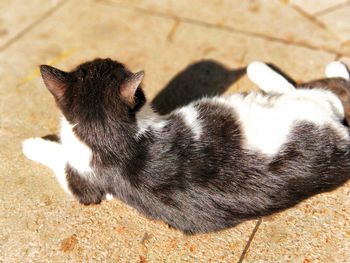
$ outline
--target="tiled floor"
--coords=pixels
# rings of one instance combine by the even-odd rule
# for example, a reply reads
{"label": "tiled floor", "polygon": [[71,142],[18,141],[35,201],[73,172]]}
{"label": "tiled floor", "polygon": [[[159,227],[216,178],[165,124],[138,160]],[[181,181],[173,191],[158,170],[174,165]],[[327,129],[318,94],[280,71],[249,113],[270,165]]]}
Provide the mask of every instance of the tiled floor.
{"label": "tiled floor", "polygon": [[152,99],[164,88],[170,91],[177,86],[186,84],[190,87],[188,97],[201,85],[210,84],[223,94],[255,88],[245,77],[238,79],[238,70],[254,59],[273,62],[297,81],[307,81],[323,76],[324,67],[328,62],[340,58],[350,65],[350,1],[314,0],[269,1],[211,0],[192,1],[180,0],[157,1],[152,0],[40,1],[2,0],[0,4],[0,118],[0,212],[0,262],[231,262],[350,262],[350,183],[334,191],[313,197],[294,208],[270,217],[244,223],[234,228],[218,233],[188,237],[159,223],[146,219],[118,201],[90,207],[81,206],[63,193],[49,170],[25,159],[21,152],[21,142],[24,138],[57,132],[58,112],[51,97],[45,89],[39,77],[37,65],[48,63],[67,70],[83,61],[98,57],[111,57],[127,64],[133,70],[145,69],[146,73],[145,85],[148,98]]}

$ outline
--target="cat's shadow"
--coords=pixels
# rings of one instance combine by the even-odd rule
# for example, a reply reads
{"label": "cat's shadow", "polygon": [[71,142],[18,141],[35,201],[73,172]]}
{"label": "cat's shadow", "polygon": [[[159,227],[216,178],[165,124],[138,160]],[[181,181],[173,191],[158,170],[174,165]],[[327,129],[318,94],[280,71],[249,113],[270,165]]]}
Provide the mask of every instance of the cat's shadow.
{"label": "cat's shadow", "polygon": [[168,113],[177,108],[188,104],[193,101],[197,100],[204,97],[211,97],[223,94],[230,86],[241,78],[246,72],[246,68],[239,68],[232,71],[220,63],[213,60],[203,60],[191,64],[171,79],[168,83],[157,95],[152,102],[153,106],[157,112],[163,115]]}

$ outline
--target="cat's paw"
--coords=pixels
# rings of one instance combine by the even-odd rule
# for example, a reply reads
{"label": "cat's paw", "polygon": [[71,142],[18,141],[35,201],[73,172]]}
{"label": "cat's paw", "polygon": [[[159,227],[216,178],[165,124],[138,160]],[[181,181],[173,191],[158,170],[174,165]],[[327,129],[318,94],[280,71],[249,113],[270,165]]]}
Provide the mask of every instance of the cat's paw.
{"label": "cat's paw", "polygon": [[98,195],[97,193],[95,194],[93,196],[93,194],[82,196],[77,197],[80,203],[87,206],[90,205],[96,205],[101,203],[103,199],[103,195],[99,193]]}
{"label": "cat's paw", "polygon": [[287,93],[291,91],[295,90],[295,87],[283,76],[268,65],[259,61],[255,61],[250,63],[247,67],[247,75],[250,80],[254,83],[261,89],[267,93]]}
{"label": "cat's paw", "polygon": [[105,199],[108,201],[110,201],[114,199],[113,195],[111,194],[106,194]]}
{"label": "cat's paw", "polygon": [[339,61],[333,61],[326,66],[325,73],[327,78],[332,78],[339,77],[349,81],[350,78],[350,74],[345,64]]}
{"label": "cat's paw", "polygon": [[46,155],[47,154],[45,150],[47,142],[43,139],[38,137],[34,137],[36,138],[31,138],[27,139],[22,142],[22,150],[25,156],[29,159],[36,162],[40,162],[40,163],[47,158]]}

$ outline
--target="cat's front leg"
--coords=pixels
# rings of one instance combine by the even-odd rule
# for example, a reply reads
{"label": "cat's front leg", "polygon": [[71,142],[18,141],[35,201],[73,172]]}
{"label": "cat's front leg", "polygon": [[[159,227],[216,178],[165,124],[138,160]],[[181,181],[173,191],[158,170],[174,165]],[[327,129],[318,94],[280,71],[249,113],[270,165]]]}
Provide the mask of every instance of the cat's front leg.
{"label": "cat's front leg", "polygon": [[64,190],[68,193],[70,193],[67,182],[65,168],[66,162],[61,144],[57,142],[46,140],[42,138],[37,137],[35,138],[30,138],[23,141],[22,145],[22,149],[25,156],[29,159],[42,164],[50,168],[54,173],[58,181]]}
{"label": "cat's front leg", "polygon": [[102,200],[106,198],[105,192],[103,188],[93,179],[94,175],[92,174],[81,174],[69,165],[67,165],[66,168],[67,180],[69,185],[70,191],[71,189],[73,195],[79,200],[79,202],[85,205],[95,204],[99,204]]}
{"label": "cat's front leg", "polygon": [[249,64],[247,68],[247,75],[250,80],[266,93],[279,93],[277,94],[287,93],[295,90],[295,87],[283,76],[274,70],[266,64],[258,61],[254,61]]}

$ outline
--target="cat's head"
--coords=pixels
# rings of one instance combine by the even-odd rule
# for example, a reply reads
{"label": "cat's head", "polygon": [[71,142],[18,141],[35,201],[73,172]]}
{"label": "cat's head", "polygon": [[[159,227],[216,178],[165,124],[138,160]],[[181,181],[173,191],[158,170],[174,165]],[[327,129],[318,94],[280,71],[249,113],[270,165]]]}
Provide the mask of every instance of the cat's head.
{"label": "cat's head", "polygon": [[65,72],[50,66],[44,65],[40,66],[41,74],[45,84],[54,97],[58,106],[67,120],[72,124],[99,124],[105,126],[112,122],[131,124],[135,121],[135,113],[145,102],[145,98],[141,86],[144,75],[143,71],[133,73],[126,68],[123,64],[109,59],[98,59],[79,65],[76,69],[70,72]]}

